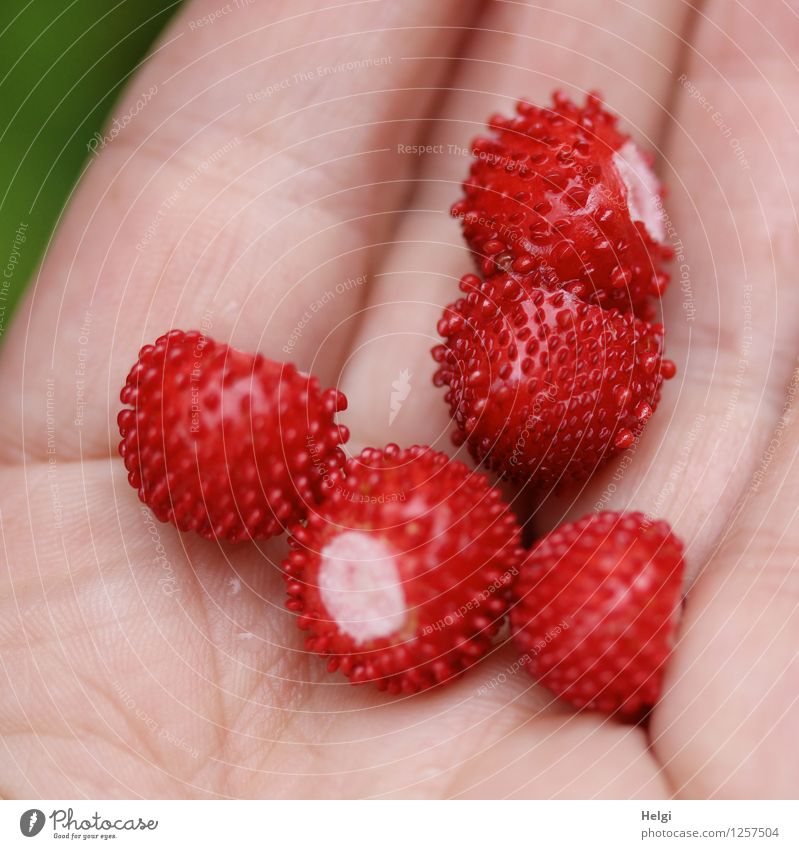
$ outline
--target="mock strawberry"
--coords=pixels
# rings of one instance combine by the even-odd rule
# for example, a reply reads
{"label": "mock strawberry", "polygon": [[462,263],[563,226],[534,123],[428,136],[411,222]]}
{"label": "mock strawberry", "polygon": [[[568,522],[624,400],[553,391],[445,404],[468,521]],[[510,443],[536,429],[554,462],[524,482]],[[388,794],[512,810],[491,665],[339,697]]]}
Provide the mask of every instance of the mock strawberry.
{"label": "mock strawberry", "polygon": [[369,449],[347,463],[345,480],[333,490],[303,526],[293,529],[292,550],[284,565],[289,595],[288,608],[297,613],[298,627],[309,632],[306,649],[328,657],[329,670],[340,669],[353,683],[370,682],[393,693],[413,693],[451,680],[486,654],[506,613],[509,584],[517,574],[522,555],[519,525],[496,489],[481,475],[429,448],[417,446],[403,450],[392,444],[383,450]]}
{"label": "mock strawberry", "polygon": [[672,647],[679,607],[684,566],[681,544],[664,521],[650,522],[643,514],[603,512],[563,525],[543,538],[532,549],[516,583],[510,622],[526,668],[556,695],[579,707],[614,713],[629,719],[638,719],[657,702],[661,690],[664,667]]}
{"label": "mock strawberry", "polygon": [[437,329],[446,342],[432,350],[439,367],[433,381],[448,387],[447,400],[457,427],[456,442],[466,440],[473,457],[510,480],[531,481],[537,488],[586,480],[609,457],[632,444],[659,402],[662,381],[676,373],[673,362],[661,359],[663,328],[635,318],[632,314],[602,309],[564,291],[528,290],[508,274],[482,281],[469,274],[460,283],[465,296],[446,308]]}
{"label": "mock strawberry", "polygon": [[195,332],[172,331],[142,349],[119,396],[127,407],[119,413],[120,449],[131,483],[158,519],[207,537],[236,541],[271,537],[298,520],[320,500],[326,487],[334,485],[345,458],[339,444],[347,440],[347,429],[334,423],[335,413],[346,408],[346,398],[335,390],[320,391],[318,380],[299,373],[293,365],[277,363],[262,356],[243,353]]}
{"label": "mock strawberry", "polygon": [[493,116],[489,121],[490,137],[475,139],[470,175],[464,184],[464,197],[452,207],[452,214],[461,219],[465,237],[484,276],[503,271],[520,275],[534,274],[537,283],[550,289],[563,288],[597,305],[635,311],[642,317],[651,318],[650,297],[659,298],[669,280],[663,266],[673,253],[665,242],[661,187],[651,168],[651,157],[641,152],[629,136],[619,131],[616,117],[604,108],[598,95],[589,95],[582,109],[556,91],[551,108],[541,108],[524,101],[518,103],[516,117]]}

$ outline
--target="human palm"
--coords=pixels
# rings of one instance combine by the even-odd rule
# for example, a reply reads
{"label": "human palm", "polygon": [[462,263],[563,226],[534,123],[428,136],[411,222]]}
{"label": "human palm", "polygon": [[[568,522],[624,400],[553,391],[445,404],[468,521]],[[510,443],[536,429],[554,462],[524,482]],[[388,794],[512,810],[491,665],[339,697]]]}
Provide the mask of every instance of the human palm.
{"label": "human palm", "polygon": [[[237,3],[221,14],[216,0],[194,0],[178,17],[115,111],[125,128],[92,159],[28,299],[3,345],[0,377],[6,408],[0,491],[3,568],[0,578],[0,656],[6,677],[0,692],[0,794],[7,796],[424,796],[792,796],[799,788],[799,762],[785,756],[796,738],[799,685],[799,531],[793,521],[799,478],[795,471],[794,371],[799,350],[799,294],[793,275],[797,255],[795,66],[785,49],[799,33],[799,19],[786,5],[714,1],[693,9],[682,2],[524,4],[443,2]],[[669,232],[679,255],[663,306],[668,352],[680,369],[635,451],[617,458],[583,488],[535,505],[516,497],[513,506],[540,531],[598,507],[640,509],[668,519],[686,543],[690,578],[679,639],[660,702],[645,728],[570,710],[514,667],[514,648],[503,640],[481,665],[449,686],[410,698],[390,698],[326,673],[321,659],[308,654],[287,610],[278,566],[286,542],[221,547],[155,523],[129,487],[116,450],[117,393],[140,345],[173,327],[202,329],[214,338],[296,364],[347,393],[351,451],[366,445],[428,443],[452,452],[446,405],[430,381],[436,320],[471,262],[448,208],[468,167],[468,143],[492,111],[509,111],[518,95],[544,102],[556,86],[578,96],[598,87],[636,137],[658,154],[660,173],[669,187]],[[392,382],[410,389],[391,417]]]}

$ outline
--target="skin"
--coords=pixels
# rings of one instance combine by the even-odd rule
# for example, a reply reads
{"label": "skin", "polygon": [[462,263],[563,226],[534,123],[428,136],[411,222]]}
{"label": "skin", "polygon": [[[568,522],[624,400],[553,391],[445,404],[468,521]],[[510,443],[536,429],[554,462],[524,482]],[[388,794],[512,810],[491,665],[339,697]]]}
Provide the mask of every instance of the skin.
{"label": "skin", "polygon": [[[3,344],[0,383],[5,412],[0,454],[0,794],[9,797],[792,797],[799,791],[799,762],[791,753],[799,730],[798,423],[793,406],[799,338],[795,194],[799,185],[795,109],[797,14],[784,3],[559,3],[357,2],[342,5],[278,0],[235,7],[213,20],[219,0],[187,3],[114,112],[136,115],[89,163],[30,293]],[[534,504],[513,498],[541,531],[596,508],[646,510],[668,520],[686,544],[689,573],[680,632],[662,696],[648,727],[631,727],[560,705],[522,670],[513,673],[514,648],[504,643],[477,669],[446,689],[398,701],[325,674],[323,661],[303,653],[277,569],[286,543],[222,547],[149,523],[116,455],[118,391],[139,347],[171,327],[199,327],[218,339],[297,364],[347,392],[353,451],[367,444],[428,442],[453,453],[445,404],[430,382],[435,321],[471,262],[448,208],[468,167],[465,149],[490,111],[508,111],[520,94],[542,102],[556,86],[578,97],[598,87],[635,137],[656,153],[672,228],[684,255],[663,305],[668,351],[680,369],[635,451],[615,460],[583,488]],[[389,427],[390,386],[403,368],[411,372],[411,392]],[[384,62],[322,74],[314,69],[382,56]],[[85,408],[79,412],[75,369],[85,363]],[[422,157],[397,150],[399,145],[444,145]],[[134,103],[154,85],[158,89],[141,110]],[[282,348],[311,310],[288,353]]]}

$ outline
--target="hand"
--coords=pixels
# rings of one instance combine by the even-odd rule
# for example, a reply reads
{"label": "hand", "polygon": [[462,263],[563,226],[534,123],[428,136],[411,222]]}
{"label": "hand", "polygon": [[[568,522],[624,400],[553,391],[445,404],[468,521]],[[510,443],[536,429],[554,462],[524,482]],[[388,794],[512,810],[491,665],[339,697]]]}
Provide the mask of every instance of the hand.
{"label": "hand", "polygon": [[[6,416],[0,477],[3,568],[0,579],[0,656],[7,677],[0,689],[0,794],[19,797],[386,796],[795,796],[799,783],[796,757],[799,614],[795,380],[798,332],[795,69],[789,50],[799,34],[799,20],[785,5],[711,1],[694,11],[684,3],[557,3],[554,11],[508,3],[359,2],[346,4],[197,0],[183,9],[114,112],[123,130],[99,146],[3,349],[0,373]],[[680,369],[635,452],[620,456],[579,492],[549,500],[534,516],[541,530],[596,508],[640,509],[668,519],[685,542],[692,581],[664,694],[647,728],[623,726],[593,713],[575,714],[512,665],[509,643],[451,687],[396,701],[326,673],[283,608],[282,539],[262,546],[219,546],[153,523],[129,486],[116,451],[118,392],[140,346],[170,328],[197,328],[238,347],[294,362],[348,394],[352,451],[368,444],[427,442],[451,451],[446,405],[430,381],[436,320],[471,261],[448,209],[468,168],[468,145],[493,110],[509,111],[518,95],[545,102],[555,86],[579,97],[598,87],[636,137],[657,152],[678,259],[663,306],[668,350]],[[391,384],[407,369],[411,391],[389,425]]]}

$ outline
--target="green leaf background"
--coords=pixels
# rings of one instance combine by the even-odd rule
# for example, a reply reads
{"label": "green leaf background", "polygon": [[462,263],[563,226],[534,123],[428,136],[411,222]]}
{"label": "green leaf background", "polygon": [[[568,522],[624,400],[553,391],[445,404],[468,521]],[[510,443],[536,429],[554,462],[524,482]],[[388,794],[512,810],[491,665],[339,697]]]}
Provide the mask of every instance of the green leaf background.
{"label": "green leaf background", "polygon": [[15,306],[33,278],[55,226],[89,156],[88,145],[95,133],[100,131],[121,90],[178,6],[181,0],[5,0],[0,5],[0,48],[3,61],[0,65],[0,338],[4,335]]}

